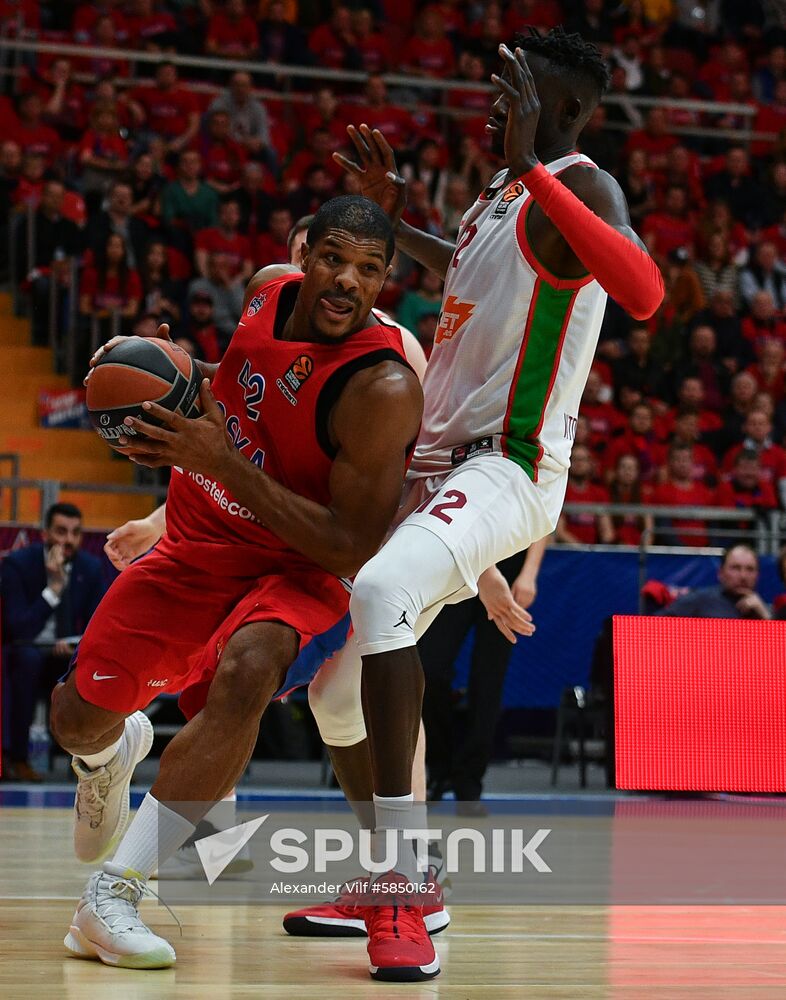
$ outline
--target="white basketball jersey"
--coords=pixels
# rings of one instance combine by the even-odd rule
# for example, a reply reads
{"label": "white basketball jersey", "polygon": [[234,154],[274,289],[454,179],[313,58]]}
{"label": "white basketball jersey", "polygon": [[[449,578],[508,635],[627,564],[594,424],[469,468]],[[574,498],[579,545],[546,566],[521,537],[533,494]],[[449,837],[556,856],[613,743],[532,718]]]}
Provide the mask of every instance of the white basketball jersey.
{"label": "white basketball jersey", "polygon": [[[441,314],[424,382],[425,410],[421,431],[409,474],[428,477],[445,472],[472,456],[498,450],[520,465],[534,482],[550,479],[567,471],[581,398],[594,355],[606,302],[606,293],[590,274],[571,280],[552,275],[536,256],[527,237],[528,212],[533,202],[522,181],[504,182],[508,172],[502,170],[463,217],[456,249],[446,277]],[[576,163],[594,164],[586,156],[574,153],[546,165],[553,175]]]}

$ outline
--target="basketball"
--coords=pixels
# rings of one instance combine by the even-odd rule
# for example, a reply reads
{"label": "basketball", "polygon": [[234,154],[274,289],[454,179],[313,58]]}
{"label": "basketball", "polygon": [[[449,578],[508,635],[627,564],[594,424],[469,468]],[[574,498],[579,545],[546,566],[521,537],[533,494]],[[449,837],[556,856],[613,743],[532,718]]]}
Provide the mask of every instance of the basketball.
{"label": "basketball", "polygon": [[154,421],[140,406],[145,401],[155,402],[167,409],[190,418],[200,415],[199,388],[202,379],[199,370],[184,350],[168,341],[134,336],[129,338],[105,354],[95,366],[88,382],[86,400],[90,420],[99,435],[113,447],[121,435],[132,437],[138,433],[123,423],[126,416],[141,417],[149,422]]}

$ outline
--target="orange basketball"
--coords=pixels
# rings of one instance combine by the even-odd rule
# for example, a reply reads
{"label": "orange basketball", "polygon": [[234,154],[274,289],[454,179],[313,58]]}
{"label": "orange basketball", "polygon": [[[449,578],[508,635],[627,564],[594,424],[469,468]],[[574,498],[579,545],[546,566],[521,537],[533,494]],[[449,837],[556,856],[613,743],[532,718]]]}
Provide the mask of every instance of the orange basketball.
{"label": "orange basketball", "polygon": [[153,422],[140,405],[146,401],[155,402],[167,409],[190,418],[200,415],[199,388],[202,379],[199,370],[185,351],[168,341],[152,338],[130,337],[104,355],[92,371],[87,388],[87,408],[92,423],[99,435],[112,446],[120,436],[133,437],[136,433],[122,422],[127,416],[142,417],[149,422]]}

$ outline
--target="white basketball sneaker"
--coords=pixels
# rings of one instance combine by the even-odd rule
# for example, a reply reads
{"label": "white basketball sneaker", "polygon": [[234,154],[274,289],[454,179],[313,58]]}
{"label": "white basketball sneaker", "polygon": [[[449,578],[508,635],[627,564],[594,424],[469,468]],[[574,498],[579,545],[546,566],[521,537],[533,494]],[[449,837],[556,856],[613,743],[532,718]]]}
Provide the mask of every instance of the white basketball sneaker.
{"label": "white basketball sneaker", "polygon": [[107,764],[91,770],[77,757],[72,758],[72,767],[78,778],[74,811],[74,847],[77,858],[83,862],[96,862],[109,855],[121,839],[128,821],[130,804],[129,789],[135,766],[147,756],[152,746],[154,735],[152,724],[143,712],[137,712],[126,718],[123,741],[116,755]]}
{"label": "white basketball sneaker", "polygon": [[167,941],[152,932],[141,919],[138,912],[138,905],[146,890],[144,883],[137,879],[123,877],[120,867],[112,874],[112,865],[107,865],[108,871],[98,870],[90,878],[79,902],[63,944],[74,957],[97,960],[107,965],[136,969],[158,969],[171,967],[176,961],[175,951]]}

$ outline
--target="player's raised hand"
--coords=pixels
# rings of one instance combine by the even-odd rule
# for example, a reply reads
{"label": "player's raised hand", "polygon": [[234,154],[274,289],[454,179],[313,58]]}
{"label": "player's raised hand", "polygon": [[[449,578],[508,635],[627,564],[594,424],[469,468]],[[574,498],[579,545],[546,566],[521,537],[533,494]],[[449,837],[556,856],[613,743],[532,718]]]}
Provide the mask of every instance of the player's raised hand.
{"label": "player's raised hand", "polygon": [[525,52],[518,47],[513,54],[506,45],[500,44],[499,52],[505,63],[504,76],[493,74],[492,81],[507,100],[508,108],[504,147],[508,166],[515,175],[521,175],[534,168],[539,162],[534,149],[535,138],[541,107],[531,70],[528,65]]}
{"label": "player's raised hand", "polygon": [[357,161],[351,160],[337,152],[333,153],[333,159],[349,173],[357,177],[362,195],[378,203],[388,215],[395,227],[398,223],[406,205],[406,182],[398,173],[392,149],[381,131],[371,128],[366,124],[361,124],[359,128],[349,124],[347,132],[357,154]]}
{"label": "player's raised hand", "polygon": [[479,596],[486,609],[489,620],[494,621],[500,631],[513,645],[517,642],[516,633],[525,636],[533,635],[535,628],[531,614],[515,602],[508,583],[496,566],[492,566],[481,575],[478,582]]}
{"label": "player's raised hand", "polygon": [[210,389],[209,381],[205,378],[200,387],[201,418],[187,418],[149,401],[142,404],[146,415],[156,420],[160,426],[132,417],[126,417],[124,423],[142,437],[121,437],[118,441],[118,449],[136,463],[150,467],[175,466],[219,479],[226,463],[235,452],[226,430],[224,415]]}
{"label": "player's raised hand", "polygon": [[[121,343],[130,338],[126,336],[117,336],[112,338],[105,344],[99,347],[89,362],[89,370],[83,381],[83,385],[87,385],[93,369],[107,352]],[[155,339],[161,339],[171,342],[170,327],[168,323],[163,323],[158,326]]]}
{"label": "player's raised hand", "polygon": [[156,525],[148,517],[142,519],[130,520],[109,533],[104,548],[105,553],[115,568],[121,572],[125,569],[137,558],[149,550],[158,540],[161,534]]}

